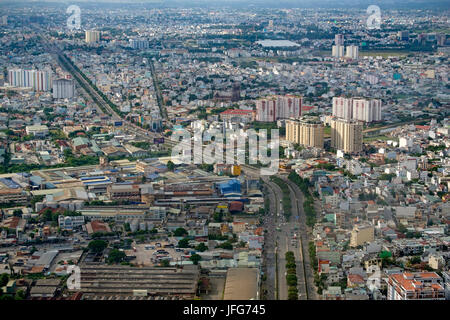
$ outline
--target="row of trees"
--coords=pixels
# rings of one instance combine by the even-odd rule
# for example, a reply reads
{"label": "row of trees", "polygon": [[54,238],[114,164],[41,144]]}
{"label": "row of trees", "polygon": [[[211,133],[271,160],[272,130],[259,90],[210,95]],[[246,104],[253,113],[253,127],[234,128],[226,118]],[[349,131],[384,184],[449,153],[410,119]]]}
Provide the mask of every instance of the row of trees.
{"label": "row of trees", "polygon": [[309,180],[301,178],[294,170],[289,174],[288,178],[297,185],[304,195],[305,199],[303,203],[303,207],[306,217],[306,224],[311,227],[315,226],[316,220],[316,214],[314,206],[314,199],[309,190],[310,184]]}
{"label": "row of trees", "polygon": [[291,210],[292,206],[291,205],[291,198],[289,189],[286,183],[280,178],[276,176],[271,176],[271,180],[279,186],[282,191],[283,195],[282,202],[284,214],[288,220],[292,213]]}
{"label": "row of trees", "polygon": [[285,255],[286,263],[286,279],[288,286],[288,300],[298,300],[297,275],[296,277],[296,266],[294,253],[292,251],[288,251]]}

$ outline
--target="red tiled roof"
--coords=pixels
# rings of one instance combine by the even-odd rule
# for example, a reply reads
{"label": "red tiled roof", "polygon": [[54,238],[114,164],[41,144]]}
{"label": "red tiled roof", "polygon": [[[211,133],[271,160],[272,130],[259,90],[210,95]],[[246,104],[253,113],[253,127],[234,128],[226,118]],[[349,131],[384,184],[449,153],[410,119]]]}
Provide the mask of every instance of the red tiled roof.
{"label": "red tiled roof", "polygon": [[233,109],[229,109],[231,110],[227,110],[221,113],[221,115],[233,114],[234,115],[248,115],[253,113],[253,111],[251,110]]}
{"label": "red tiled roof", "polygon": [[348,277],[349,281],[352,283],[358,284],[359,283],[364,283],[364,279],[361,275],[357,274],[349,274]]}
{"label": "red tiled roof", "polygon": [[229,211],[242,211],[244,206],[242,202],[238,201],[234,201],[230,203],[229,207]]}

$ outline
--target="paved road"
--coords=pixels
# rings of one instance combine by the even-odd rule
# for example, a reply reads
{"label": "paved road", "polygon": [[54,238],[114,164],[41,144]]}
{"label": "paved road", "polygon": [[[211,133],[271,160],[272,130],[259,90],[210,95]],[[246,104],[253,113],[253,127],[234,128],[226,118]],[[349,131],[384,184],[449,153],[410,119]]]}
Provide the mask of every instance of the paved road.
{"label": "paved road", "polygon": [[[286,231],[284,227],[285,220],[283,214],[280,202],[282,198],[282,191],[275,183],[271,182],[267,176],[262,178],[271,191],[272,198],[271,205],[273,202],[273,210],[274,217],[272,221],[272,235],[266,239],[267,243],[275,243],[274,256],[273,260],[267,262],[272,262],[275,266],[275,253],[276,255],[276,266],[278,270],[276,276],[278,291],[277,300],[287,300],[287,286],[285,274],[286,273],[285,264],[286,264],[285,255],[287,251]],[[280,231],[273,230],[276,226],[280,228]]]}
{"label": "paved road", "polygon": [[299,292],[298,300],[308,300],[307,289],[307,282],[305,278],[304,261],[303,253],[302,248],[302,238],[300,234],[302,231],[300,221],[295,218],[301,214],[302,208],[299,204],[297,196],[290,187],[291,198],[291,202],[292,214],[289,220],[289,223],[286,224],[285,228],[287,236],[288,250],[293,252],[295,257],[296,268],[297,282],[298,294]]}
{"label": "paved road", "polygon": [[[303,194],[296,184],[289,180],[286,176],[280,177],[288,184],[293,200],[293,212],[291,220],[299,229],[297,234],[298,242],[298,247],[294,252],[297,260],[298,257],[300,266],[304,266],[303,272],[299,272],[301,270],[296,270],[302,275],[300,278],[298,274],[299,281],[302,278],[302,291],[299,285],[299,293],[305,294],[307,290],[307,294],[308,300],[315,300],[319,299],[316,288],[314,284],[314,276],[309,254],[309,237],[306,222],[306,217],[303,210]],[[298,221],[296,218],[298,215]]]}
{"label": "paved road", "polygon": [[270,209],[268,213],[263,217],[263,227],[266,231],[265,236],[264,248],[263,269],[267,278],[265,282],[265,289],[267,290],[266,297],[267,300],[276,300],[277,296],[276,287],[277,289],[275,249],[276,245],[276,230],[275,230],[277,210],[277,204],[279,201],[276,194],[270,186],[266,185],[267,192],[266,197],[268,197],[270,201]]}

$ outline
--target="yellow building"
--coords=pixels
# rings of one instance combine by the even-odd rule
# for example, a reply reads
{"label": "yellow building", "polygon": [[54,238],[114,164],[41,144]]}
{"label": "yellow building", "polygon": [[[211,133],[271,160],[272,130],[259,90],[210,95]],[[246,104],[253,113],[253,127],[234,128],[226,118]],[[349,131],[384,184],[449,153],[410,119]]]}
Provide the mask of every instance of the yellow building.
{"label": "yellow building", "polygon": [[363,133],[363,126],[361,122],[356,121],[333,118],[331,121],[331,147],[337,150],[341,150],[346,153],[354,153],[362,151]]}
{"label": "yellow building", "polygon": [[295,119],[291,119],[286,121],[286,140],[295,143],[308,147],[312,147],[323,148],[324,144],[324,126],[318,117],[303,117],[299,120]]}
{"label": "yellow building", "polygon": [[350,243],[350,247],[357,247],[364,244],[369,242],[369,243],[374,241],[374,227],[372,226],[355,226],[352,231],[351,236]]}
{"label": "yellow building", "polygon": [[241,166],[239,165],[233,165],[231,169],[231,174],[234,176],[239,176],[241,173]]}
{"label": "yellow building", "polygon": [[85,33],[85,39],[86,43],[94,43],[100,41],[100,31],[96,31],[86,30]]}

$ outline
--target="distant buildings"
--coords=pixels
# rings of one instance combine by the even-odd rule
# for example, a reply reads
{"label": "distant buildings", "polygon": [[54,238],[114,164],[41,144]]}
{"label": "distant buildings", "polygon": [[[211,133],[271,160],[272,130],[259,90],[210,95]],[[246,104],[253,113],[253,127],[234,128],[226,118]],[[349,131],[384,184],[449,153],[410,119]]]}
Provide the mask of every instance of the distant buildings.
{"label": "distant buildings", "polygon": [[86,30],[85,33],[85,39],[86,43],[92,43],[99,42],[100,40],[100,31]]}
{"label": "distant buildings", "polygon": [[343,58],[344,56],[344,50],[345,52],[345,56],[346,58],[357,59],[359,58],[359,50],[358,46],[352,45],[350,45],[346,47],[344,45],[344,35],[340,34],[336,34],[335,37],[335,45],[332,46],[332,56],[336,58]]}
{"label": "distant buildings", "polygon": [[362,123],[357,121],[334,118],[331,121],[331,147],[349,153],[362,152],[363,128]]}
{"label": "distant buildings", "polygon": [[340,58],[344,56],[344,50],[346,48],[342,45],[333,45],[332,48],[332,56],[336,58]]}
{"label": "distant buildings", "polygon": [[367,122],[382,121],[381,108],[381,100],[377,99],[352,98],[338,97],[334,97],[332,101],[332,115],[335,117],[348,120],[355,120]]}
{"label": "distant buildings", "polygon": [[346,57],[349,58],[354,59],[358,59],[359,57],[359,47],[357,46],[351,45],[346,47]]}
{"label": "distant buildings", "polygon": [[336,34],[335,37],[335,44],[336,45],[332,46],[332,56],[338,58],[340,58],[344,56],[344,35],[340,34]]}
{"label": "distant buildings", "polygon": [[63,79],[56,79],[58,80],[53,80],[53,98],[56,99],[70,99],[74,97],[75,93],[75,85],[73,80]]}
{"label": "distant buildings", "polygon": [[302,102],[302,97],[290,95],[284,96],[274,96],[270,98],[261,99],[256,101],[256,121],[265,122],[273,122],[279,119],[299,118],[301,116]]}
{"label": "distant buildings", "polygon": [[311,147],[323,148],[324,142],[324,126],[322,122],[316,117],[303,117],[299,120],[293,119],[286,121],[286,140],[295,143],[299,144],[304,146]]}
{"label": "distant buildings", "polygon": [[404,272],[403,273],[390,275],[388,279],[388,283],[387,300],[445,300],[445,292],[443,287],[441,284],[443,281],[441,277],[435,272],[420,272],[416,273]]}
{"label": "distant buildings", "polygon": [[408,41],[409,39],[409,31],[398,31],[397,36],[399,40],[404,41]]}
{"label": "distant buildings", "polygon": [[336,34],[335,37],[335,45],[338,46],[343,46],[344,44],[344,35],[342,34]]}
{"label": "distant buildings", "polygon": [[130,39],[129,42],[130,42],[130,46],[134,49],[148,49],[149,47],[149,42],[148,40],[136,39]]}
{"label": "distant buildings", "polygon": [[8,72],[8,77],[10,85],[14,87],[32,88],[37,91],[49,91],[51,88],[51,72],[47,71],[34,70],[14,69],[10,69]]}

